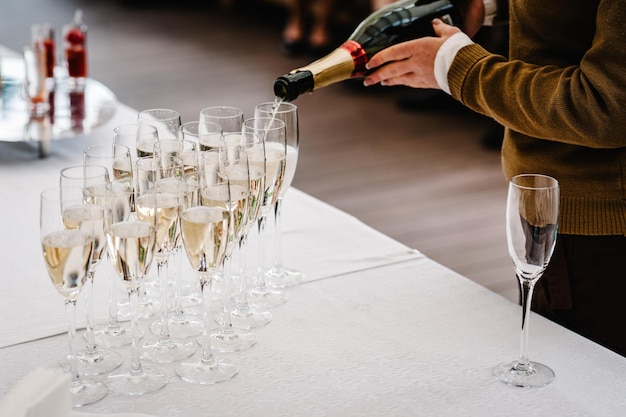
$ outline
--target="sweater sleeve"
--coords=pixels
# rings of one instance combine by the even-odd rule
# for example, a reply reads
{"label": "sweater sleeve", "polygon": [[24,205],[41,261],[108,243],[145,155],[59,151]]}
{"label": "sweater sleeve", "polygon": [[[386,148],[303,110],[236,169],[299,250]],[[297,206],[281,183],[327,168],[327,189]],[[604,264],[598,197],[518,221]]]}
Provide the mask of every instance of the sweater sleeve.
{"label": "sweater sleeve", "polygon": [[[622,45],[626,35],[626,0],[600,0],[597,9],[595,32],[579,62],[574,65],[537,65],[492,54],[477,44],[468,45],[459,50],[448,71],[448,82],[452,96],[477,112],[490,116],[505,126],[527,136],[595,148],[614,148],[626,146],[626,70],[626,48]],[[516,40],[511,37],[512,46]]]}

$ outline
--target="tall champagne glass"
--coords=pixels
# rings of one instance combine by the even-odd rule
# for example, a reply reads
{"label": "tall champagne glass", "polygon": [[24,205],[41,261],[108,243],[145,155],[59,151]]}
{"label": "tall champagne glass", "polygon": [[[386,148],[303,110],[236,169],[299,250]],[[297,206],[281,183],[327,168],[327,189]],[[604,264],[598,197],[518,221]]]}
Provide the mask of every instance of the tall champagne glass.
{"label": "tall champagne glass", "polygon": [[142,354],[142,358],[159,363],[169,363],[181,360],[190,356],[195,352],[196,346],[192,341],[178,340],[174,339],[170,336],[168,314],[169,310],[168,279],[167,268],[176,244],[179,231],[179,218],[180,200],[182,196],[182,160],[173,156],[165,157],[156,156],[137,159],[137,192],[136,196],[137,216],[142,219],[156,218],[157,236],[155,258],[159,280],[159,288],[161,296],[161,308],[158,333],[158,340],[153,343],[144,343]]}
{"label": "tall champagne glass", "polygon": [[114,143],[123,145],[129,147],[133,161],[138,157],[151,156],[153,151],[154,144],[159,140],[157,128],[146,123],[143,124],[135,123],[119,125],[114,128]]}
{"label": "tall champagne glass", "polygon": [[[239,372],[237,366],[228,360],[216,358],[213,354],[211,344],[210,292],[213,279],[224,260],[229,234],[231,215],[228,207],[223,201],[230,201],[228,181],[218,176],[216,171],[207,173],[201,169],[186,176],[186,194],[182,200],[181,231],[185,251],[193,269],[197,272],[201,287],[204,329],[198,340],[202,347],[202,354],[200,358],[193,358],[183,361],[176,369],[177,374],[185,381],[196,384],[212,384],[229,380]],[[214,198],[225,194],[226,198]]]}
{"label": "tall champagne glass", "polygon": [[556,243],[559,205],[559,186],[557,180],[548,176],[536,174],[522,174],[512,178],[509,184],[506,217],[506,230],[509,254],[513,261],[516,273],[520,282],[522,298],[522,323],[520,355],[518,359],[498,365],[492,370],[495,378],[507,384],[523,387],[539,387],[550,383],[555,377],[554,371],[545,365],[530,361],[528,355],[528,344],[530,309],[534,286],[542,275],[549,263]]}
{"label": "tall champagne glass", "polygon": [[[141,284],[150,267],[156,247],[156,216],[148,217],[136,216],[132,202],[136,200],[133,189],[126,184],[114,182],[107,187],[106,203],[107,211],[105,218],[105,229],[107,236],[108,250],[112,258],[116,273],[126,286],[128,293],[131,310],[132,356],[129,369],[119,369],[110,374],[108,378],[109,389],[114,393],[129,395],[140,395],[158,390],[167,384],[168,376],[158,369],[143,367],[140,360],[140,354],[138,329],[139,323],[138,298]],[[144,196],[144,204],[156,205],[156,196]]]}
{"label": "tall champagne glass", "polygon": [[[220,176],[228,180],[230,191],[229,209],[231,217],[228,240],[223,267],[223,316],[222,326],[211,335],[213,338],[212,345],[215,350],[229,352],[245,350],[256,344],[257,338],[253,333],[245,329],[233,327],[231,312],[232,308],[231,304],[233,275],[233,252],[238,246],[243,234],[244,227],[248,219],[249,199],[249,189],[250,185],[248,160],[245,147],[241,145],[241,133],[229,133],[224,135],[225,139],[224,144],[220,147],[218,152],[210,151],[204,155],[212,155],[218,159],[218,171]],[[226,144],[233,135],[238,145]]]}
{"label": "tall champagne glass", "polygon": [[75,345],[75,324],[76,302],[87,277],[91,260],[93,245],[93,230],[87,221],[83,228],[68,229],[64,223],[63,211],[69,207],[80,206],[84,205],[83,189],[79,187],[66,187],[62,195],[59,186],[42,192],[40,198],[40,236],[44,259],[49,276],[57,292],[63,296],[68,320],[69,353],[71,378],[70,393],[73,406],[82,406],[96,401],[104,397],[108,393],[107,388],[104,384],[91,380],[81,378],[79,373]]}
{"label": "tall champagne glass", "polygon": [[199,149],[201,152],[204,151],[218,148],[220,144],[223,131],[222,127],[220,124],[213,122],[209,120],[204,120],[202,121],[198,121],[198,135]]}
{"label": "tall champagne glass", "polygon": [[286,165],[284,178],[273,210],[275,227],[275,241],[274,262],[272,267],[267,272],[268,285],[276,287],[284,287],[297,284],[302,280],[303,276],[302,272],[288,268],[283,265],[282,251],[282,228],[281,215],[284,195],[291,184],[295,175],[298,157],[299,141],[299,135],[297,105],[286,102],[267,102],[258,104],[255,108],[255,117],[263,117],[276,118],[285,122],[286,136]]}
{"label": "tall champagne glass", "polygon": [[[121,144],[115,143],[113,144],[99,144],[88,147],[84,150],[83,157],[83,163],[89,165],[98,165],[103,166],[109,170],[109,181],[121,181],[126,183],[129,187],[133,187],[133,170],[132,155],[129,148]],[[106,325],[96,326],[95,331],[95,335],[97,343],[103,346],[110,347],[119,347],[127,345],[131,343],[131,333],[129,324],[120,321],[119,316],[117,293],[117,288],[120,282],[116,278],[114,273],[110,273],[109,280],[109,319]],[[152,303],[147,300],[142,304],[148,312],[153,308]],[[113,264],[109,255],[109,264]],[[142,331],[138,333],[142,338]]]}
{"label": "tall champagne glass", "polygon": [[230,134],[224,135],[224,147],[238,145],[243,148],[248,160],[248,174],[249,184],[248,211],[238,244],[239,263],[237,273],[240,278],[240,285],[238,294],[235,298],[235,307],[231,314],[231,319],[234,326],[240,329],[250,329],[264,326],[272,320],[272,314],[263,307],[257,308],[248,301],[248,277],[247,260],[248,246],[247,241],[249,232],[258,222],[265,193],[265,148],[263,143],[253,131],[241,132],[241,137],[233,144],[231,138],[235,139],[237,134]]}
{"label": "tall champagne glass", "polygon": [[180,112],[172,109],[156,108],[154,109],[147,109],[139,112],[137,122],[140,124],[146,124],[154,126],[157,128],[159,140],[176,139],[180,139],[179,134],[179,130],[182,123]]}
{"label": "tall champagne glass", "polygon": [[241,132],[241,130],[244,119],[243,111],[238,108],[230,106],[212,106],[201,109],[199,121],[202,125],[207,122],[215,123],[221,127],[223,133]]}
{"label": "tall champagne glass", "polygon": [[[106,240],[104,229],[104,217],[105,213],[104,202],[106,186],[109,182],[108,168],[98,165],[78,165],[62,169],[60,173],[60,185],[61,193],[69,187],[73,188],[78,187],[84,190],[84,204],[67,207],[63,213],[65,224],[67,228],[75,229],[88,228],[93,231],[94,237],[92,256],[88,272],[88,288],[86,300],[87,322],[85,335],[86,341],[86,348],[78,352],[79,369],[82,374],[99,374],[108,373],[122,364],[122,355],[112,350],[99,348],[96,343],[94,329],[94,281],[95,273],[105,252]],[[69,358],[61,363],[65,369],[69,369]]]}
{"label": "tall champagne glass", "polygon": [[257,263],[257,280],[256,285],[249,292],[253,304],[266,308],[274,307],[286,303],[289,294],[278,288],[270,288],[267,284],[265,270],[265,226],[267,217],[278,198],[285,173],[286,157],[286,135],[285,124],[282,120],[260,117],[246,120],[242,128],[242,132],[255,134],[258,142],[263,144],[264,150],[265,179],[264,188],[264,194],[258,221],[258,228],[259,241]]}
{"label": "tall champagne glass", "polygon": [[[178,231],[174,248],[168,263],[168,269],[172,268],[173,274],[167,275],[173,277],[174,297],[172,310],[168,315],[170,336],[177,338],[184,338],[198,336],[202,330],[202,322],[194,316],[183,311],[183,293],[186,288],[182,274],[182,242]],[[189,131],[194,130],[192,124],[198,122],[188,122],[181,125],[180,132],[181,139],[175,140],[171,139],[160,141],[154,144],[154,155],[157,161],[166,161],[171,157],[179,158],[182,162],[183,173],[192,172],[198,170],[198,147],[197,138],[193,138]],[[152,333],[159,334],[161,327],[160,321],[154,321],[151,327]]]}

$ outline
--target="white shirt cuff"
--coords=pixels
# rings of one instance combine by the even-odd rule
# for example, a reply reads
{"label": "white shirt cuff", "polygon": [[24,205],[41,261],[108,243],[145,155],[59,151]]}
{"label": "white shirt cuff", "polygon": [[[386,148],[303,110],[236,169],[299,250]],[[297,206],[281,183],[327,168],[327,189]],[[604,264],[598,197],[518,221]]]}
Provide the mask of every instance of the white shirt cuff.
{"label": "white shirt cuff", "polygon": [[491,26],[493,25],[493,21],[497,14],[497,5],[496,0],[483,0],[484,7],[485,11],[485,15],[483,23],[484,26]]}
{"label": "white shirt cuff", "polygon": [[453,35],[444,42],[439,49],[436,55],[434,63],[434,72],[435,78],[440,88],[447,93],[450,94],[450,90],[447,77],[449,69],[458,51],[465,46],[472,44],[474,42],[465,33],[460,32]]}

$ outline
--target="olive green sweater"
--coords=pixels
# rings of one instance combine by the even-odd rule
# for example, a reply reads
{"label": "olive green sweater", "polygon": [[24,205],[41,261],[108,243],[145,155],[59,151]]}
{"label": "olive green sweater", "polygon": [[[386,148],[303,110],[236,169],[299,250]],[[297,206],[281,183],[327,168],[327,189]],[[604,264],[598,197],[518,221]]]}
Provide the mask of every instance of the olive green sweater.
{"label": "olive green sweater", "polygon": [[559,233],[587,235],[626,235],[626,0],[510,0],[510,59],[490,53],[477,44],[466,46],[459,51],[449,71],[448,78],[452,96],[477,112],[490,116],[506,127],[502,151],[503,170],[507,179],[519,173],[542,173],[558,178],[561,189]]}

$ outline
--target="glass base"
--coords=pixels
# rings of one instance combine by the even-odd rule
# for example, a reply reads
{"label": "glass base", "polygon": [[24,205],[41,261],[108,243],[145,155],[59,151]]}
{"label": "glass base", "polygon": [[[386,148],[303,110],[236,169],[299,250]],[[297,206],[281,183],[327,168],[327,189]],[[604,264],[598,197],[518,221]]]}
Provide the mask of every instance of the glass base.
{"label": "glass base", "polygon": [[238,373],[238,369],[235,364],[227,360],[213,360],[205,362],[201,359],[196,359],[181,363],[176,369],[177,374],[186,382],[197,384],[213,384],[230,380]]}
{"label": "glass base", "polygon": [[99,382],[88,379],[81,379],[78,381],[72,382],[70,386],[70,395],[72,407],[81,407],[95,402],[105,397],[108,392],[107,386]]}
{"label": "glass base", "polygon": [[[108,324],[94,327],[94,332],[96,343],[99,346],[110,348],[117,348],[129,345],[132,343],[132,335],[129,322],[124,322],[117,325],[112,325]],[[143,338],[143,331],[138,328],[137,331],[139,340]]]}
{"label": "glass base", "polygon": [[[98,349],[93,352],[89,352],[85,350],[77,351],[78,369],[80,375],[98,375],[108,373],[119,367],[123,361],[122,355],[114,351],[106,349]],[[60,363],[62,368],[66,371],[70,371],[70,358],[66,356]]]}
{"label": "glass base", "polygon": [[129,370],[122,372],[117,372],[110,375],[107,380],[109,389],[112,392],[124,395],[140,395],[159,390],[167,384],[168,378],[166,374],[158,370],[150,368],[142,368],[142,372],[134,373]]}
{"label": "glass base", "polygon": [[285,303],[288,299],[288,294],[284,291],[277,289],[271,289],[266,287],[264,288],[254,288],[249,291],[249,301],[255,306],[262,310],[266,308],[271,308],[276,307]]}
{"label": "glass base", "polygon": [[498,380],[506,384],[514,386],[527,388],[536,387],[541,387],[547,385],[555,379],[555,375],[554,371],[545,365],[535,362],[530,362],[526,365],[522,365],[517,361],[510,361],[512,362],[503,363],[495,367],[492,372],[493,376]]}
{"label": "glass base", "polygon": [[143,349],[140,356],[143,359],[156,363],[171,363],[183,360],[193,355],[198,347],[191,341],[175,341],[170,339],[168,340],[160,340],[150,344],[147,343],[143,345]]}
{"label": "glass base", "polygon": [[[168,328],[171,337],[183,339],[197,336],[203,332],[203,322],[200,320],[184,314],[173,314],[168,317]],[[159,335],[161,331],[161,320],[153,321],[150,328],[153,334]]]}
{"label": "glass base", "polygon": [[231,313],[231,318],[233,326],[240,329],[251,329],[266,326],[272,319],[272,314],[267,311],[260,311],[250,306],[246,308],[237,308]]}
{"label": "glass base", "polygon": [[268,286],[276,288],[283,288],[300,284],[304,278],[304,274],[301,272],[293,269],[282,267],[274,267],[266,272],[266,282]]}
{"label": "glass base", "polygon": [[[220,329],[211,333],[211,340],[210,345],[212,350],[220,352],[237,352],[249,349],[257,343],[257,339],[256,335],[245,330],[233,329],[226,330],[224,329]],[[199,337],[199,342],[203,347],[205,342]]]}

